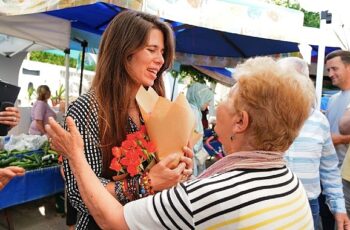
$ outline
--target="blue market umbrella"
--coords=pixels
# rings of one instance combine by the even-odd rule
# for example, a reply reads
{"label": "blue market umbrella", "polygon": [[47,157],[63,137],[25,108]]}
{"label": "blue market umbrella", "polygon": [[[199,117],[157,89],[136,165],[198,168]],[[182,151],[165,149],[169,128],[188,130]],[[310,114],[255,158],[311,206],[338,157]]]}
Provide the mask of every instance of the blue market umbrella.
{"label": "blue market umbrella", "polygon": [[[176,51],[184,53],[210,56],[225,57],[240,57],[245,58],[255,56],[299,51],[297,43],[281,41],[277,40],[260,38],[220,31],[192,25],[185,24],[164,19],[171,24],[174,30],[174,34],[176,39]],[[70,20],[73,28],[89,32],[89,33],[101,35],[114,16],[125,9],[112,4],[100,2],[92,4],[57,10],[45,12],[48,14],[65,19]],[[89,41],[89,38],[80,38]]]}

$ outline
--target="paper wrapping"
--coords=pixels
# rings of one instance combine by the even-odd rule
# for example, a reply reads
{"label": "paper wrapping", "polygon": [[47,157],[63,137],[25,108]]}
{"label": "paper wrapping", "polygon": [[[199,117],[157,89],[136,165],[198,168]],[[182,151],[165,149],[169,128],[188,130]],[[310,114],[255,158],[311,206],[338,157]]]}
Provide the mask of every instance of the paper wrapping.
{"label": "paper wrapping", "polygon": [[172,102],[165,98],[158,96],[152,87],[149,87],[148,92],[142,85],[137,93],[136,98],[138,104],[147,129],[147,132],[152,142],[154,142],[157,148],[157,159],[160,160],[172,153],[177,153],[179,156],[177,160],[171,163],[170,167],[176,167],[178,164],[180,156],[184,154],[182,150],[184,146],[195,144],[201,136],[200,134],[194,132],[195,122],[194,114],[187,100],[183,94],[181,94]]}

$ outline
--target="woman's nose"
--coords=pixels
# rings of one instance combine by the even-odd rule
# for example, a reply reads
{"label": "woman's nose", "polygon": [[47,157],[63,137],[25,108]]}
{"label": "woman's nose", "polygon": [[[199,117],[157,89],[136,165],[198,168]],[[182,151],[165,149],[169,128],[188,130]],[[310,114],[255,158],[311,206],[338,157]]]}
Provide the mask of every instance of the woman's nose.
{"label": "woman's nose", "polygon": [[158,53],[157,57],[155,58],[155,62],[158,64],[163,65],[164,63],[164,58],[162,53]]}

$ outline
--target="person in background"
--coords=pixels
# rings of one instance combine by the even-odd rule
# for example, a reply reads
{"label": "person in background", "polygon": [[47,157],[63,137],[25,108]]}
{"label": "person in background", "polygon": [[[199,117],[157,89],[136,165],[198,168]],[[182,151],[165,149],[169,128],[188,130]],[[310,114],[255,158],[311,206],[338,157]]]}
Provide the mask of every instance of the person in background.
{"label": "person in background", "polygon": [[201,111],[202,115],[202,121],[203,129],[207,129],[209,128],[209,124],[208,117],[207,117],[209,113],[209,109],[207,107],[206,109]]}
{"label": "person in background", "polygon": [[214,99],[214,93],[207,85],[196,82],[190,85],[187,91],[186,97],[192,108],[194,112],[196,121],[195,131],[203,136],[199,140],[193,147],[194,155],[194,165],[193,169],[194,171],[193,175],[196,176],[203,172],[206,167],[205,165],[208,154],[203,146],[203,139],[204,131],[202,123],[202,111],[208,108],[210,102]]}
{"label": "person in background", "polygon": [[[167,23],[155,16],[130,10],[125,10],[117,15],[109,24],[102,36],[99,49],[99,56],[96,68],[96,74],[91,85],[90,91],[81,96],[68,107],[67,116],[71,116],[77,124],[80,133],[83,137],[84,145],[84,153],[88,161],[89,167],[98,178],[99,184],[123,204],[131,201],[140,197],[139,191],[144,187],[148,180],[152,181],[152,191],[147,192],[142,196],[171,187],[181,180],[189,177],[192,173],[192,152],[188,147],[184,151],[185,156],[181,158],[181,163],[176,167],[171,169],[167,166],[177,156],[171,155],[158,162],[148,172],[132,177],[127,175],[125,179],[114,179],[117,173],[110,169],[112,157],[112,147],[121,145],[128,133],[132,133],[139,130],[143,122],[135,97],[137,92],[141,86],[151,87],[161,96],[165,96],[165,92],[162,75],[172,64],[175,54],[173,32]],[[68,197],[73,207],[79,211],[76,229],[99,229],[80,195],[82,191],[78,187],[74,171],[70,167],[69,159],[64,159],[63,162],[66,186]]]}
{"label": "person in background", "polygon": [[[347,151],[344,159],[342,164],[341,171],[345,200],[347,213],[350,219],[350,146]],[[350,104],[349,104],[344,114],[340,120],[339,125],[339,130],[342,135],[350,135]]]}
{"label": "person in background", "polygon": [[[344,225],[350,227],[349,219],[346,214],[344,198],[340,173],[338,166],[338,159],[331,138],[329,123],[326,117],[320,111],[315,108],[315,103],[310,109],[310,114],[300,131],[299,134],[285,154],[285,158],[288,166],[298,177],[301,181],[307,193],[308,198],[313,217],[315,230],[319,229],[319,205],[318,198],[321,192],[321,182],[326,201],[335,218],[338,229],[344,229]],[[304,76],[310,81],[309,85],[313,87],[309,90],[315,92],[312,81],[309,77],[309,72],[307,63],[300,58],[294,57],[289,57],[278,60],[278,62],[283,68],[290,69],[290,71],[296,71]]]}
{"label": "person in background", "polygon": [[[339,131],[339,122],[350,102],[350,51],[337,50],[330,53],[326,57],[326,67],[329,77],[332,81],[332,85],[337,86],[340,90],[339,92],[331,96],[328,103],[328,107],[326,111],[326,116],[329,122],[332,140],[339,160],[338,167],[341,168],[345,154],[349,146],[350,139],[350,135],[342,135]],[[327,205],[325,205],[325,198],[322,193],[319,198],[320,202],[320,213],[323,226],[324,229],[334,229],[335,225],[334,218]],[[350,202],[350,189],[349,184],[343,184],[343,191],[346,203]]]}
{"label": "person in background", "polygon": [[46,85],[40,85],[37,89],[37,100],[34,104],[31,111],[31,118],[32,122],[31,122],[29,130],[29,134],[34,135],[44,135],[45,133],[45,129],[44,127],[48,120],[48,117],[54,117],[56,120],[56,113],[52,110],[48,104],[48,100],[51,96],[51,92],[48,86]]}
{"label": "person in background", "polygon": [[[19,124],[20,118],[20,114],[18,108],[14,107],[7,107],[5,110],[0,112],[0,124],[9,125],[11,128]],[[10,180],[16,176],[23,176],[25,171],[23,168],[14,166],[8,166],[10,167],[0,168],[0,190],[1,190],[7,185]]]}
{"label": "person in background", "polygon": [[286,167],[283,155],[295,138],[307,117],[314,99],[306,78],[297,74],[285,71],[271,58],[265,56],[247,60],[236,68],[235,75],[237,82],[224,102],[218,106],[215,130],[227,154],[226,156],[215,163],[197,178],[183,183],[154,195],[128,203],[124,207],[107,192],[91,168],[85,155],[83,140],[71,117],[66,118],[69,132],[62,129],[52,118],[46,127],[48,135],[52,138],[54,148],[65,155],[75,176],[81,195],[90,212],[102,229],[265,229],[313,229],[312,217],[305,190],[295,174]]}

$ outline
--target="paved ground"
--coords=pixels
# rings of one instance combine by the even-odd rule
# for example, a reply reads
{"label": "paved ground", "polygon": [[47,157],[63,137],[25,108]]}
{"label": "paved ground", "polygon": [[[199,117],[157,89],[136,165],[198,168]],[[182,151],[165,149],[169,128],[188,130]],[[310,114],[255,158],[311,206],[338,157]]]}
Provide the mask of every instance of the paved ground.
{"label": "paved ground", "polygon": [[[56,204],[55,197],[49,197],[42,199],[11,207],[6,210],[11,215],[14,227],[13,230],[67,230],[68,228],[65,224],[65,217],[61,214],[56,211]],[[7,230],[8,228],[6,221],[5,215],[3,210],[0,210],[0,230]]]}

